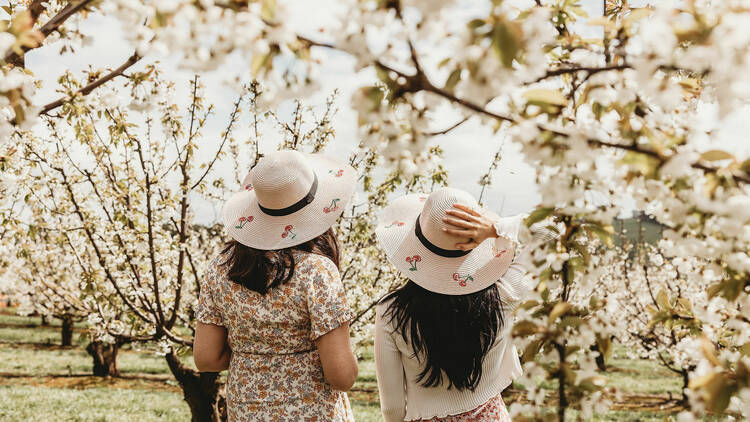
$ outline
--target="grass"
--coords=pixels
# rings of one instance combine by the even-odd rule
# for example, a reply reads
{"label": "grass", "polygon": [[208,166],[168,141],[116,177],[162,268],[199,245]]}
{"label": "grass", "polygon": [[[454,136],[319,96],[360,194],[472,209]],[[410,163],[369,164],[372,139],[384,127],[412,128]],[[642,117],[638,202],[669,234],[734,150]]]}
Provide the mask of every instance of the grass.
{"label": "grass", "polygon": [[[120,351],[119,364],[124,378],[108,379],[90,377],[92,362],[84,347],[88,340],[85,332],[76,331],[74,347],[64,348],[58,346],[60,339],[59,321],[50,326],[39,326],[40,319],[10,315],[0,311],[0,373],[13,374],[13,378],[0,378],[0,421],[48,420],[73,421],[180,421],[189,419],[189,410],[175,381],[171,379],[165,359],[148,350],[134,350],[126,346]],[[620,347],[608,363],[611,370],[603,374],[608,380],[608,385],[627,393],[680,397],[681,379],[654,362],[628,359]],[[381,421],[372,348],[364,350],[359,366],[359,377],[349,395],[356,420],[366,422]],[[660,411],[658,405],[648,406],[644,403],[627,403],[634,409],[612,411],[592,419],[598,421],[653,421],[674,420],[673,415]],[[150,375],[163,375],[168,381],[145,379]],[[191,356],[183,356],[183,361],[192,367]],[[547,383],[544,388],[555,389],[554,383]],[[576,411],[570,411],[571,421],[577,416]],[[654,404],[662,399],[652,395]],[[509,396],[506,401],[510,403],[514,396]]]}
{"label": "grass", "polygon": [[190,419],[189,409],[178,392],[129,389],[91,388],[82,390],[13,385],[11,386],[0,386],[0,421],[83,421],[90,422],[99,421],[116,422],[137,421],[141,422],[152,421],[184,421]]}
{"label": "grass", "polygon": [[[19,353],[19,347],[6,344],[0,344],[0,372],[10,372],[29,375],[54,374],[90,374],[92,369],[92,359],[83,348],[70,348],[38,349],[22,347],[23,353]],[[122,374],[170,374],[164,358],[151,353],[146,353],[129,350],[121,350],[119,354],[119,366]],[[188,356],[182,358],[185,363],[192,366],[192,359]]]}
{"label": "grass", "polygon": [[608,386],[616,387],[619,390],[647,394],[658,394],[671,393],[677,398],[681,395],[682,381],[681,377],[661,366],[647,360],[633,359],[613,358],[607,363],[613,370],[609,371],[607,375]]}

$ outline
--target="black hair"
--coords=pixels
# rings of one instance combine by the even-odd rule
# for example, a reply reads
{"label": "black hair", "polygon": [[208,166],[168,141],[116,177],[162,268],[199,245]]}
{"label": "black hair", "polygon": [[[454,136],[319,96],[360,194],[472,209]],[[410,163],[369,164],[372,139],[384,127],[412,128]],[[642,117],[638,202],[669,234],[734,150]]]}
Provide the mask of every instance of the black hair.
{"label": "black hair", "polygon": [[439,387],[447,379],[448,389],[455,388],[460,391],[467,389],[473,391],[479,384],[482,374],[482,364],[486,355],[494,344],[503,326],[503,305],[497,288],[494,284],[480,291],[464,295],[445,295],[429,291],[410,281],[386,297],[385,301],[392,299],[384,315],[412,349],[415,357],[425,364],[424,369],[418,376],[416,381],[426,387]]}
{"label": "black hair", "polygon": [[270,290],[287,282],[293,277],[295,269],[294,250],[315,253],[330,258],[338,269],[339,263],[339,249],[337,239],[332,228],[319,236],[294,247],[277,250],[260,250],[246,246],[234,240],[228,241],[222,254],[228,254],[227,259],[221,264],[229,267],[227,277],[234,282],[254,291],[264,295]]}

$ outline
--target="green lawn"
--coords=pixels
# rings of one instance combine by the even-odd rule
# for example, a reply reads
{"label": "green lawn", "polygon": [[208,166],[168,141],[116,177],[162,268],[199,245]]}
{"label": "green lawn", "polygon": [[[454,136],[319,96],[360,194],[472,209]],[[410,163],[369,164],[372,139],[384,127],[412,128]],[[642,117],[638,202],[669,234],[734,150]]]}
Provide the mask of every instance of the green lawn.
{"label": "green lawn", "polygon": [[[88,341],[85,332],[77,332],[74,338],[76,345],[70,348],[59,347],[59,322],[52,326],[39,326],[39,318],[18,317],[0,313],[0,373],[14,374],[6,379],[0,378],[0,421],[54,420],[67,421],[181,421],[189,418],[189,412],[175,381],[171,380],[164,358],[149,350],[133,350],[126,346],[120,353],[120,369],[125,378],[105,380],[87,376],[91,370],[91,359],[82,346]],[[680,397],[681,379],[651,361],[626,359],[623,349],[617,349],[609,364],[611,370],[605,374],[610,385],[627,394],[650,394],[657,402],[670,393],[675,397]],[[379,409],[376,378],[372,350],[364,351],[359,368],[359,377],[349,396],[357,421],[374,422],[382,420]],[[653,421],[674,420],[673,415],[663,412],[653,405],[649,408],[613,411],[593,420],[602,421]],[[166,381],[155,379],[134,379],[139,375],[145,376],[162,375]],[[182,361],[192,366],[191,356],[184,356]],[[505,402],[510,403],[516,395],[510,395]],[[570,411],[571,421],[576,417],[576,412]],[[554,382],[544,386],[554,390]]]}
{"label": "green lawn", "polygon": [[92,388],[82,390],[63,388],[52,388],[21,385],[0,386],[0,421],[94,421],[121,422],[137,421],[141,422],[152,421],[189,421],[189,409],[178,392],[129,389]]}

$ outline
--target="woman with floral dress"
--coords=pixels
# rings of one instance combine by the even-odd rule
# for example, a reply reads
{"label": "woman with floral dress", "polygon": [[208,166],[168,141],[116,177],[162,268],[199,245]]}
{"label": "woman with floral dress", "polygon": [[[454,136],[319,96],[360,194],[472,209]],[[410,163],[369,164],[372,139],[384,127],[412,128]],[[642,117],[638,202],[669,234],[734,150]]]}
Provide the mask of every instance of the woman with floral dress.
{"label": "woman with floral dress", "polygon": [[232,239],[225,248],[210,264],[199,294],[194,352],[195,363],[200,371],[220,371],[228,368],[226,395],[229,421],[334,422],[352,421],[353,417],[346,393],[357,377],[357,364],[349,343],[349,322],[354,316],[347,304],[338,268],[339,251],[332,227],[353,192],[355,177],[354,168],[315,154],[304,154],[294,151],[281,151],[264,156],[245,179],[242,191],[234,195],[225,205],[222,213],[225,227]]}

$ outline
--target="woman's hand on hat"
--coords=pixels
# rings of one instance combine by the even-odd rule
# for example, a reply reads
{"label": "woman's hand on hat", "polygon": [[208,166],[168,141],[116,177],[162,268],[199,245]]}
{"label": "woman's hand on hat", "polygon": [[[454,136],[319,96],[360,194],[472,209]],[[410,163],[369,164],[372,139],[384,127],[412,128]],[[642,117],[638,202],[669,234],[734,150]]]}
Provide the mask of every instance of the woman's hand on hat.
{"label": "woman's hand on hat", "polygon": [[453,208],[446,210],[446,216],[443,221],[454,228],[442,228],[445,233],[459,237],[469,239],[466,243],[457,243],[456,248],[462,250],[469,250],[473,249],[487,239],[497,237],[497,233],[492,220],[479,212],[467,206],[460,204],[453,204]]}

